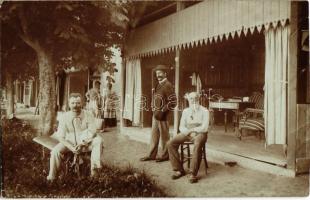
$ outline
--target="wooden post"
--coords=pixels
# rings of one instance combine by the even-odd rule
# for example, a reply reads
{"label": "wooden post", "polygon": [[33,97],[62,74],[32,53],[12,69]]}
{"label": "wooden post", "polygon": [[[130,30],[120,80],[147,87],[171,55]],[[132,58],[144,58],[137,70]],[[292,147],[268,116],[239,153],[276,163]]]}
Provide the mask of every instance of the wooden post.
{"label": "wooden post", "polygon": [[70,92],[70,88],[71,84],[70,86],[71,82],[71,73],[68,73],[68,89],[67,87],[68,91],[68,95],[67,98],[69,101]]}
{"label": "wooden post", "polygon": [[121,52],[122,64],[121,63],[120,78],[120,92],[121,90],[120,95],[120,125],[121,131],[124,126],[123,115],[125,93],[125,71],[126,63],[123,52]]}
{"label": "wooden post", "polygon": [[39,86],[39,82],[38,81],[40,80],[36,79],[35,80],[35,102],[37,102],[39,98],[39,88],[38,90]]}
{"label": "wooden post", "polygon": [[19,103],[22,103],[23,101],[23,83],[21,80],[19,83],[19,95],[20,99],[19,97]]}
{"label": "wooden post", "polygon": [[22,94],[23,98],[22,96],[23,101],[22,102],[24,106],[26,103],[26,94],[25,96],[26,90],[26,81],[24,81],[22,82],[23,86],[23,96]]}
{"label": "wooden post", "polygon": [[297,107],[297,127],[296,146],[296,170],[296,174],[305,173],[309,172],[310,162],[310,129],[309,131],[310,125],[310,105],[308,104],[298,104]]}
{"label": "wooden post", "polygon": [[177,1],[177,12],[178,12],[184,9],[185,7],[185,6],[184,2],[180,1]]}
{"label": "wooden post", "polygon": [[[180,76],[180,49],[176,49],[175,64],[175,92],[177,99],[177,104],[174,111],[174,129],[173,134],[176,135],[178,131],[179,121],[179,88],[180,80],[179,82]],[[177,12],[179,12],[185,8],[185,6],[184,2],[178,1],[177,4]]]}
{"label": "wooden post", "polygon": [[288,77],[288,113],[288,137],[287,160],[287,168],[295,171],[296,165],[296,144],[297,122],[297,67],[298,59],[297,61],[298,55],[298,2],[291,2],[290,30],[289,43],[289,54]]}
{"label": "wooden post", "polygon": [[180,61],[179,63],[180,55],[180,50],[178,49],[176,50],[175,65],[175,92],[177,100],[177,104],[174,111],[174,133],[172,134],[176,135],[178,131],[179,121],[179,88],[180,80],[179,82],[180,70]]}
{"label": "wooden post", "polygon": [[87,77],[87,91],[91,90],[90,89],[90,70],[88,67],[87,74],[88,72]]}
{"label": "wooden post", "polygon": [[56,99],[57,111],[59,111],[60,110],[59,105],[60,107],[59,98],[60,100],[59,94],[60,96],[59,88],[60,90],[59,85],[59,83],[60,79],[59,81],[59,76],[57,73],[56,78],[56,84],[55,88],[56,92]]}

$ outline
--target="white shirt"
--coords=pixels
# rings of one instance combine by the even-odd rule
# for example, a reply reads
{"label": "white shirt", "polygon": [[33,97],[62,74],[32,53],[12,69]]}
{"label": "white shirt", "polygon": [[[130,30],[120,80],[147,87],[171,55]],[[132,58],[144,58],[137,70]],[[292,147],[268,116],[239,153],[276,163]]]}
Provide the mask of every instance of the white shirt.
{"label": "white shirt", "polygon": [[199,133],[207,133],[209,124],[209,113],[208,109],[200,105],[197,105],[199,106],[195,109],[189,107],[184,109],[182,113],[182,117],[181,117],[179,129],[181,133],[188,133],[191,128],[195,127],[193,131],[195,131]]}
{"label": "white shirt", "polygon": [[84,110],[82,110],[79,116],[75,116],[75,114],[71,111],[65,113],[61,116],[59,120],[59,124],[56,136],[64,139],[73,144],[80,144],[85,140],[92,138],[92,137],[96,131],[95,127],[94,126],[94,120],[95,120],[92,114]]}

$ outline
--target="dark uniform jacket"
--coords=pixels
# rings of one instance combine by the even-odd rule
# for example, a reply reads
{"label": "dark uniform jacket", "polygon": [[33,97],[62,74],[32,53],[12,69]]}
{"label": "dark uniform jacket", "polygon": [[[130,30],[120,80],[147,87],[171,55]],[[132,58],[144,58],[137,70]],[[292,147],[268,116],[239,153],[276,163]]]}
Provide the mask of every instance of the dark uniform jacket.
{"label": "dark uniform jacket", "polygon": [[173,86],[172,85],[168,80],[166,80],[162,83],[160,83],[156,86],[154,92],[153,90],[152,103],[153,114],[155,118],[156,119],[162,121],[166,121],[167,119],[168,112],[174,109],[177,103],[176,95],[175,95]]}

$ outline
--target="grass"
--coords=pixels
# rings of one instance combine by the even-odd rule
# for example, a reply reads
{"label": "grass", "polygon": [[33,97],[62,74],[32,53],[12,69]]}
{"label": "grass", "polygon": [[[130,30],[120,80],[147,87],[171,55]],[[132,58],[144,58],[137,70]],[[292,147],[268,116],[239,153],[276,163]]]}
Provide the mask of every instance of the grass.
{"label": "grass", "polygon": [[112,197],[163,197],[167,196],[161,189],[157,187],[155,182],[148,177],[144,172],[137,172],[130,165],[127,169],[123,170],[110,166],[104,166],[99,172],[99,178],[93,179],[86,176],[79,180],[75,175],[70,175],[63,179],[59,179],[53,184],[46,182],[49,158],[42,159],[42,148],[31,140],[36,132],[24,121],[16,119],[10,120],[3,120],[2,124],[2,192],[1,196],[9,198],[32,197],[37,197],[41,198],[46,197],[70,198],[85,197],[101,198]]}

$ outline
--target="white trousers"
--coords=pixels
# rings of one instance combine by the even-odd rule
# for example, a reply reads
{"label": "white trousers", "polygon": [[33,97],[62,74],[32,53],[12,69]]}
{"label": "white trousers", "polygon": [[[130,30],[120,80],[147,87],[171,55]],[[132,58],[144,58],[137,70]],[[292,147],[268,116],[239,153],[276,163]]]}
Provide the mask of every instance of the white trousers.
{"label": "white trousers", "polygon": [[[69,151],[70,150],[61,143],[59,143],[52,149],[51,153],[50,162],[50,167],[49,174],[47,178],[47,179],[52,180],[56,178],[57,174],[58,171],[61,165],[62,158],[62,154]],[[96,136],[92,141],[88,147],[88,148],[91,152],[91,160],[90,158],[91,166],[91,174],[93,174],[94,169],[97,169],[102,167],[102,158],[103,140],[100,136]]]}

